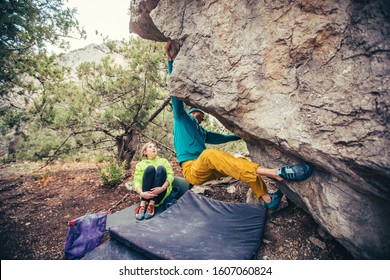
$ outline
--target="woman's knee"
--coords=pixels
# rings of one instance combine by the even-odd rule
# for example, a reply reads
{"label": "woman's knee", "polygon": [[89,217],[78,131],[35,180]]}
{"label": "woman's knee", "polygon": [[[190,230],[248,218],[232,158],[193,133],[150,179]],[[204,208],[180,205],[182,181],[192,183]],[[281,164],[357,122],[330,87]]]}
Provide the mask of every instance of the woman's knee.
{"label": "woman's knee", "polygon": [[158,166],[156,171],[158,175],[159,174],[166,174],[166,168],[163,166]]}
{"label": "woman's knee", "polygon": [[144,174],[148,174],[150,177],[150,175],[154,175],[156,172],[156,170],[154,166],[149,166],[145,169]]}
{"label": "woman's knee", "polygon": [[154,184],[160,186],[166,181],[167,175],[166,168],[162,166],[158,166],[157,169],[156,173],[155,178]]}

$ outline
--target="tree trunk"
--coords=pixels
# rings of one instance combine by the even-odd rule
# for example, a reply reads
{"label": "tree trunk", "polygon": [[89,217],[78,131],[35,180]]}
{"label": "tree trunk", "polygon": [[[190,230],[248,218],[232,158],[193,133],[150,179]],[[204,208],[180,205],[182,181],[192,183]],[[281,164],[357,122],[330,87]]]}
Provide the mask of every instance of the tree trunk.
{"label": "tree trunk", "polygon": [[125,135],[117,138],[117,144],[118,152],[117,159],[118,163],[125,163],[125,169],[128,169],[127,170],[131,168],[131,162],[135,154],[139,147],[140,139],[139,132],[135,129],[131,129],[128,134]]}
{"label": "tree trunk", "polygon": [[16,162],[16,159],[17,147],[20,141],[21,136],[20,135],[16,135],[13,140],[12,139],[9,143],[8,150],[8,159],[12,162]]}

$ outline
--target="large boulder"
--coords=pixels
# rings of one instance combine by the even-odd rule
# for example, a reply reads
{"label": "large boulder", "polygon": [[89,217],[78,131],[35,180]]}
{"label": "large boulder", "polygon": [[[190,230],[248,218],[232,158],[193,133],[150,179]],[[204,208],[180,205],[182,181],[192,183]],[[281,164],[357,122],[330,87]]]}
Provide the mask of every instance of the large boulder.
{"label": "large boulder", "polygon": [[[390,158],[389,154],[390,58],[390,2],[385,0],[298,0],[294,1],[278,0],[271,1],[237,0],[210,1],[152,0],[134,0],[132,4],[131,26],[138,26],[132,31],[147,39],[162,41],[169,37],[180,47],[170,81],[171,94],[210,113],[247,142],[252,160],[270,168],[306,161],[315,165],[315,172],[309,180],[297,183],[284,183],[279,186],[287,196],[305,209],[334,237],[358,259],[390,259]],[[142,10],[144,18],[150,21],[142,26],[136,24],[138,7],[150,7]]]}

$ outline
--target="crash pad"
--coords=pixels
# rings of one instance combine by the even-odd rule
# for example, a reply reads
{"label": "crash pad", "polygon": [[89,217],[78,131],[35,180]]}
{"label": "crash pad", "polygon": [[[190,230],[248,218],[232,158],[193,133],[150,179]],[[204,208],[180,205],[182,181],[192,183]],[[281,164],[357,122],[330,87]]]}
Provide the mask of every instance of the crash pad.
{"label": "crash pad", "polygon": [[122,244],[118,242],[113,239],[109,239],[96,248],[92,251],[87,253],[82,259],[85,260],[146,260],[147,258],[143,255],[134,250],[132,250]]}
{"label": "crash pad", "polygon": [[262,205],[252,205],[244,203],[234,203],[219,201],[187,191],[176,203],[160,214],[152,219],[133,222],[125,225],[112,226],[108,229],[110,237],[149,259],[168,259],[193,260],[252,259],[259,247],[263,237],[266,219],[266,208]]}

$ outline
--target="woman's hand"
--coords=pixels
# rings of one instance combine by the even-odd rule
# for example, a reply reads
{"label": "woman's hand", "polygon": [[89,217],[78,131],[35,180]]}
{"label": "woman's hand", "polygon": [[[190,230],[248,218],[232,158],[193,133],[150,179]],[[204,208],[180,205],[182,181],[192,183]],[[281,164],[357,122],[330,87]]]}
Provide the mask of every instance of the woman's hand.
{"label": "woman's hand", "polygon": [[161,193],[166,189],[162,187],[155,187],[151,189],[150,193],[154,194],[156,196]]}
{"label": "woman's hand", "polygon": [[148,192],[141,192],[140,196],[143,198],[148,200],[153,198],[157,196],[157,194],[156,194],[151,191],[146,191]]}

